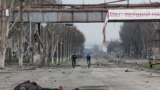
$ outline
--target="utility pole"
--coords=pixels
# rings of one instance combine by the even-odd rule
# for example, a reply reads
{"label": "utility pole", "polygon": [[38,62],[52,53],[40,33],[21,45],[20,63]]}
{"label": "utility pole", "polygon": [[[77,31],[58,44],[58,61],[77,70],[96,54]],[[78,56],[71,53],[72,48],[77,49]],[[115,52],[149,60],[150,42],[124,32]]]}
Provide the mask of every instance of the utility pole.
{"label": "utility pole", "polygon": [[19,65],[22,66],[23,66],[23,55],[24,49],[23,48],[23,44],[24,40],[23,42],[24,38],[24,33],[23,20],[23,12],[24,4],[24,0],[21,0],[20,4],[21,2],[20,11],[20,19],[21,23],[19,35]]}
{"label": "utility pole", "polygon": [[7,6],[7,0],[1,0],[1,6],[2,14],[1,27],[1,46],[0,59],[0,67],[3,68],[5,67],[5,61],[6,47],[6,36],[7,24],[6,26],[7,22],[6,12]]}

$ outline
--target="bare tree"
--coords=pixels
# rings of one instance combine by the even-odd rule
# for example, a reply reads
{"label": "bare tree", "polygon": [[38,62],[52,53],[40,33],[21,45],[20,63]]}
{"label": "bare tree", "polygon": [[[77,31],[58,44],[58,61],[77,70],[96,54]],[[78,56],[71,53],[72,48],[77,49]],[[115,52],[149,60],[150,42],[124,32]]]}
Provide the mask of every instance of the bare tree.
{"label": "bare tree", "polygon": [[151,40],[153,36],[152,35],[155,30],[155,28],[153,24],[153,22],[127,22],[122,24],[124,25],[121,27],[120,36],[122,42],[123,48],[126,54],[126,55],[130,56],[139,57],[145,56],[146,57],[148,49],[150,46]]}

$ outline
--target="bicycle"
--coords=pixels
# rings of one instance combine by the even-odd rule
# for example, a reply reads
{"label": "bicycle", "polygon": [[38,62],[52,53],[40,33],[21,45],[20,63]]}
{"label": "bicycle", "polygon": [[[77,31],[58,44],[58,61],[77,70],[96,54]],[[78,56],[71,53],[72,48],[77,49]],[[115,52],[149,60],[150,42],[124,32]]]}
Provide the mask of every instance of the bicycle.
{"label": "bicycle", "polygon": [[88,60],[87,61],[88,68],[92,67],[91,66],[91,62],[92,61]]}
{"label": "bicycle", "polygon": [[72,67],[75,68],[76,66],[76,60],[72,60]]}

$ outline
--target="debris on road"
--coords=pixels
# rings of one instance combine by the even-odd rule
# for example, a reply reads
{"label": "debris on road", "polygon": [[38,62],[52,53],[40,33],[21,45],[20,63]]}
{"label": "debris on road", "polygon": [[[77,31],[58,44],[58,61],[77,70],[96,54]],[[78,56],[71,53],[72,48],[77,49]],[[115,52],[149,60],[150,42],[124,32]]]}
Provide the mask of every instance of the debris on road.
{"label": "debris on road", "polygon": [[130,70],[126,69],[125,68],[125,72],[128,72]]}
{"label": "debris on road", "polygon": [[62,73],[65,74],[64,70]]}
{"label": "debris on road", "polygon": [[149,81],[144,82],[147,83],[149,83]]}
{"label": "debris on road", "polygon": [[44,88],[37,84],[35,81],[31,80],[27,80],[27,81],[21,83],[14,88],[14,90],[64,90],[63,86],[61,86],[58,88]]}

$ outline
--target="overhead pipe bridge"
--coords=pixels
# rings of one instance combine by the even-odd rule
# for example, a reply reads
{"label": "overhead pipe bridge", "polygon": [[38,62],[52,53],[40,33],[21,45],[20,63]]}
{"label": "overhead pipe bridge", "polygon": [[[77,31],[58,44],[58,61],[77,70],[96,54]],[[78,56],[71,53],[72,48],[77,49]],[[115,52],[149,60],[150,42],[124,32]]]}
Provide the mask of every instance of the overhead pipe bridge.
{"label": "overhead pipe bridge", "polygon": [[[89,4],[85,5],[77,4],[78,5],[72,4],[64,4],[42,5],[33,5],[27,6],[23,8],[23,21],[26,22],[33,22],[37,23],[41,22],[60,23],[85,23],[100,22],[104,22],[105,18],[107,13],[109,13],[109,22],[122,21],[134,21],[138,20],[145,21],[159,20],[160,18],[160,3],[155,3],[151,4],[129,4],[131,5],[123,4]],[[12,14],[11,21],[15,21],[20,22],[20,19],[16,19],[19,14],[19,9],[17,8],[15,8]]]}

